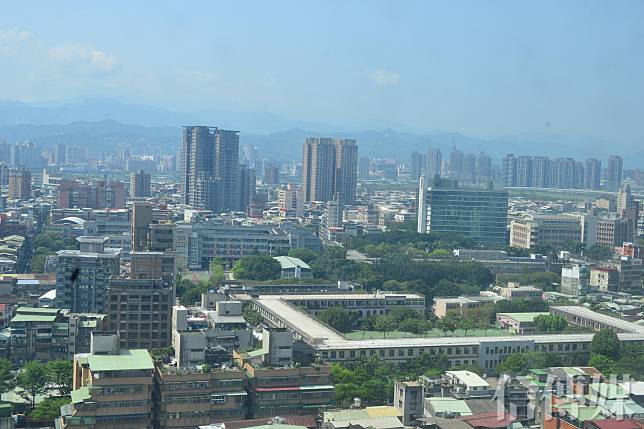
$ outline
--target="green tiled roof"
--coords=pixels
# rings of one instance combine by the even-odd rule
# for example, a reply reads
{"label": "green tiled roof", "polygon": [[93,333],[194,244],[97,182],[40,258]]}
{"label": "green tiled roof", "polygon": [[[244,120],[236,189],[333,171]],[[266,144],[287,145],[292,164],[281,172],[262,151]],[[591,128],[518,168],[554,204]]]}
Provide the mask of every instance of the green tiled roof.
{"label": "green tiled roof", "polygon": [[23,314],[18,314],[12,318],[11,323],[18,322],[52,322],[56,319],[57,315],[45,315]]}
{"label": "green tiled roof", "polygon": [[28,313],[37,314],[35,313],[44,314],[57,314],[62,310],[54,308],[38,307],[20,307],[15,311],[18,313]]}
{"label": "green tiled roof", "polygon": [[71,394],[71,401],[75,404],[80,403],[86,400],[91,398],[90,392],[88,387],[82,387],[80,388],[72,391]]}
{"label": "green tiled roof", "polygon": [[90,355],[87,357],[90,370],[99,372],[104,371],[144,370],[150,370],[154,369],[154,364],[149,352],[145,349],[134,349],[130,350],[121,350],[120,355]]}

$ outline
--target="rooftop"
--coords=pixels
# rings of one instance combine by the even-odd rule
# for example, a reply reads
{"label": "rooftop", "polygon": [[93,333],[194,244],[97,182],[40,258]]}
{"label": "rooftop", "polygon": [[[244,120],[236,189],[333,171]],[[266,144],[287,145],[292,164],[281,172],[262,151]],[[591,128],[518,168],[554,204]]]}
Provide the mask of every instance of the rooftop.
{"label": "rooftop", "polygon": [[119,355],[88,355],[87,359],[90,369],[95,372],[112,371],[143,370],[154,370],[154,364],[147,349],[135,349],[127,350],[123,349]]}
{"label": "rooftop", "polygon": [[272,258],[278,261],[281,265],[281,269],[293,269],[297,268],[310,269],[309,265],[305,263],[305,262],[298,258],[286,256],[279,256]]}
{"label": "rooftop", "polygon": [[536,317],[543,315],[547,316],[550,313],[546,312],[528,312],[526,313],[497,313],[497,316],[502,315],[500,316],[505,316],[514,320],[521,323],[529,323],[533,322]]}
{"label": "rooftop", "polygon": [[481,387],[488,388],[491,386],[484,379],[477,374],[473,372],[465,370],[460,370],[458,371],[446,371],[446,375],[447,374],[457,379],[461,382],[469,387]]}

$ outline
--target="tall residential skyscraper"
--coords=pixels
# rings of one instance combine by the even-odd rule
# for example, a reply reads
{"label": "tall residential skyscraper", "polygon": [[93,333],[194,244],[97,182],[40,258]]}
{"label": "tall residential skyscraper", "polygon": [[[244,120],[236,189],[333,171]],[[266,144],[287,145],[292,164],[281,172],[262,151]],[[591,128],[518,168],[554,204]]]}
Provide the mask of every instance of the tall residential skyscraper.
{"label": "tall residential skyscraper", "polygon": [[212,210],[227,210],[239,208],[239,187],[238,183],[239,157],[239,138],[238,131],[223,130],[216,127],[198,126],[185,126],[182,133],[181,166],[181,174],[182,202],[194,207]]}
{"label": "tall residential skyscraper", "polygon": [[475,182],[476,170],[476,155],[467,153],[463,158],[461,175],[461,179],[465,181],[471,182]]}
{"label": "tall residential skyscraper", "polygon": [[479,156],[476,159],[476,177],[477,181],[484,181],[492,177],[492,160],[490,155],[483,153],[485,152],[480,152]]}
{"label": "tall residential skyscraper", "polygon": [[606,174],[606,190],[613,192],[617,191],[620,186],[622,181],[623,167],[623,161],[621,156],[609,156]]}
{"label": "tall residential skyscraper", "polygon": [[238,131],[234,131],[217,129],[215,133],[215,157],[216,163],[215,176],[218,180],[218,210],[235,210],[240,209],[239,184],[239,138]]}
{"label": "tall residential skyscraper", "polygon": [[551,165],[551,161],[548,157],[538,156],[533,159],[532,168],[532,186],[542,188],[546,188],[551,186],[550,175]]}
{"label": "tall residential skyscraper", "polygon": [[330,138],[322,138],[312,137],[306,139],[303,149],[303,188],[305,201],[328,201],[332,199],[335,185],[336,155],[334,141]]}
{"label": "tall residential skyscraper", "polygon": [[147,173],[143,170],[140,170],[137,172],[130,173],[130,196],[137,198],[146,198],[151,196],[150,189],[151,175]]}
{"label": "tall residential skyscraper", "polygon": [[527,187],[536,186],[533,183],[533,158],[530,156],[519,156],[517,163],[517,186],[523,187]]}
{"label": "tall residential skyscraper", "polygon": [[429,177],[433,177],[437,175],[441,175],[442,156],[441,149],[431,147],[428,149],[427,158],[426,175]]}
{"label": "tall residential skyscraper", "polygon": [[339,139],[335,141],[335,156],[336,162],[335,181],[335,193],[340,203],[346,205],[351,205],[355,203],[356,186],[357,176],[358,147],[354,139]]}
{"label": "tall residential skyscraper", "polygon": [[417,181],[420,177],[423,171],[422,164],[423,158],[422,154],[417,151],[413,151],[411,155],[410,164],[410,176],[411,180]]}
{"label": "tall residential skyscraper", "polygon": [[600,189],[601,169],[601,161],[592,158],[585,161],[584,176],[584,188],[596,190]]}
{"label": "tall residential skyscraper", "polygon": [[508,154],[503,158],[502,163],[501,180],[504,186],[508,187],[512,187],[517,185],[517,158],[515,158],[513,154]]}
{"label": "tall residential skyscraper", "polygon": [[370,177],[370,158],[368,157],[362,157],[359,159],[358,170],[358,175],[359,179],[364,180],[368,180]]}
{"label": "tall residential skyscraper", "polygon": [[450,155],[449,166],[449,176],[453,178],[460,178],[463,169],[464,153],[455,147],[454,146]]}

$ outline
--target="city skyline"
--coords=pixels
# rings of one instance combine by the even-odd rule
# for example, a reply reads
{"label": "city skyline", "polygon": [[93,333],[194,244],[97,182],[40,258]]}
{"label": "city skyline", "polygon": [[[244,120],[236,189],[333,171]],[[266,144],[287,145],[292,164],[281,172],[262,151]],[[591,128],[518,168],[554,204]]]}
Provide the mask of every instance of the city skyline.
{"label": "city skyline", "polygon": [[[143,4],[134,6],[125,20],[103,5],[62,5],[63,17],[51,23],[49,5],[31,9],[27,19],[9,9],[0,20],[0,59],[10,66],[3,69],[0,85],[4,98],[50,105],[55,101],[100,97],[110,97],[184,112],[209,110],[254,112],[316,123],[336,124],[339,128],[391,128],[412,131],[455,131],[486,139],[518,134],[558,134],[611,142],[624,150],[638,148],[644,137],[635,113],[641,110],[643,65],[635,50],[643,35],[638,24],[644,11],[638,2],[622,2],[619,7],[599,2],[583,3],[584,17],[580,20],[574,3],[542,2],[537,6],[501,2],[481,9],[473,3],[412,2],[396,8],[385,2],[376,2],[367,11],[360,5],[342,5],[342,14],[328,21],[335,28],[350,22],[359,30],[352,44],[344,44],[340,36],[316,31],[310,22],[330,16],[332,8],[287,4],[268,7],[250,1],[241,21],[245,29],[234,40],[225,36],[234,32],[233,19],[223,19],[218,27],[195,25],[200,31],[157,31],[162,22],[182,20],[190,12],[171,5],[151,9]],[[223,18],[237,16],[238,8],[221,4],[215,12]],[[198,55],[199,61],[186,61],[198,52],[213,52],[211,56]],[[162,50],[150,42],[151,33],[165,46]],[[203,18],[213,6],[202,3]],[[148,26],[133,25],[145,16]],[[311,72],[311,68],[334,71],[330,73]],[[366,16],[370,26],[354,18]],[[413,25],[422,19],[433,25]],[[546,34],[541,31],[545,23],[550,27]],[[264,64],[261,70],[252,66],[258,62]]]}

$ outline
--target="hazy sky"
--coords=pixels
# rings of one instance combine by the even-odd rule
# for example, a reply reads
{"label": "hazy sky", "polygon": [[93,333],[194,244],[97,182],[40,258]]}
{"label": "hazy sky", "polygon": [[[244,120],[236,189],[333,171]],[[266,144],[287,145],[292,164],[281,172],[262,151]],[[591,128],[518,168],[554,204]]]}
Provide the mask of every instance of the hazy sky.
{"label": "hazy sky", "polygon": [[345,124],[402,124],[412,129],[450,130],[485,138],[516,133],[557,133],[608,139],[628,145],[644,145],[644,1],[450,1],[308,1],[206,2],[112,1],[101,2],[34,2],[32,7],[21,1],[3,3],[0,19],[0,98],[36,102],[95,96],[106,96],[183,111],[213,108],[242,111],[269,111],[289,118]]}

